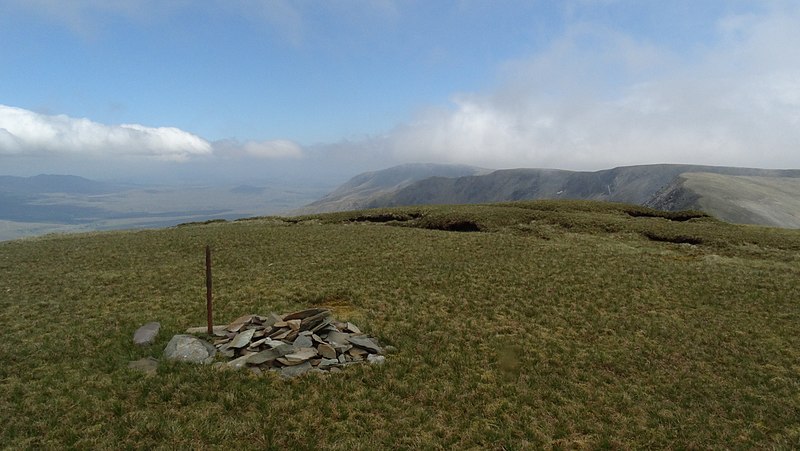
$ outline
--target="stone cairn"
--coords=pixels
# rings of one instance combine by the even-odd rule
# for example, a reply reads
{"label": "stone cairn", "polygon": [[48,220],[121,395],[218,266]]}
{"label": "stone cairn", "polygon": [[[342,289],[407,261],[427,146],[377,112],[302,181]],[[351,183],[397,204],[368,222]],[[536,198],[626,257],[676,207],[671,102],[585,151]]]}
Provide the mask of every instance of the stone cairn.
{"label": "stone cairn", "polygon": [[[213,345],[218,353],[230,360],[226,362],[217,362],[213,364],[224,368],[241,369],[248,368],[257,375],[266,370],[278,371],[283,377],[293,377],[309,372],[339,372],[343,366],[364,362],[382,364],[385,360],[384,351],[394,348],[379,346],[376,340],[364,334],[353,323],[336,321],[327,309],[315,308],[282,315],[271,313],[267,316],[251,315],[242,316],[226,326],[215,326],[213,330],[214,340]],[[207,327],[194,327],[187,330],[187,334],[201,335],[207,333]]]}

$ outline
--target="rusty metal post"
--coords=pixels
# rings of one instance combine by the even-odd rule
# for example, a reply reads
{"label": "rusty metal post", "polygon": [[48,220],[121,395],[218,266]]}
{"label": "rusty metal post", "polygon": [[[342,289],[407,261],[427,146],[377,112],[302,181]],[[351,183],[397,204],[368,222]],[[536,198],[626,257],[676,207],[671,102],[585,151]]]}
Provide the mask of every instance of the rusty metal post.
{"label": "rusty metal post", "polygon": [[211,270],[212,266],[211,259],[211,250],[209,245],[207,245],[205,250],[206,254],[206,282],[207,294],[206,298],[207,302],[206,304],[207,308],[207,331],[209,335],[213,335],[212,305],[212,274]]}

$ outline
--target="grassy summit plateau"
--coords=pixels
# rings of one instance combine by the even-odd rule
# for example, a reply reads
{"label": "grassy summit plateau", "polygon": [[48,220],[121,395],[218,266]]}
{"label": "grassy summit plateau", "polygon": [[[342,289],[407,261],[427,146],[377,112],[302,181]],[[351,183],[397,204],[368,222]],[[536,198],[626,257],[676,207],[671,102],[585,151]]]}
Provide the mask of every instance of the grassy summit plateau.
{"label": "grassy summit plateau", "polygon": [[[0,243],[0,443],[10,448],[317,448],[330,449],[600,447],[627,448],[791,448],[800,446],[800,231],[726,224],[694,212],[665,213],[624,204],[543,201],[484,205],[395,208],[292,218],[260,218],[229,223],[192,224],[171,229],[53,236]],[[325,376],[311,374],[292,380],[162,361],[156,377],[128,370],[127,362],[149,356],[158,358],[172,335],[205,322],[204,245],[214,248],[215,317],[222,325],[244,314],[278,312],[321,306],[398,349],[383,365],[359,365]],[[137,348],[130,339],[137,327],[152,320],[163,324],[155,345]]]}

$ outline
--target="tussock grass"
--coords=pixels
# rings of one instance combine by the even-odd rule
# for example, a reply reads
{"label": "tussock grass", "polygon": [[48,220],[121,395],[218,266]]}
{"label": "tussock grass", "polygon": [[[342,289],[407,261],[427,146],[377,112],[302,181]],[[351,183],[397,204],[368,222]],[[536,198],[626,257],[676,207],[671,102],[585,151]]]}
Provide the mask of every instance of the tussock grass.
{"label": "tussock grass", "polygon": [[[487,205],[420,207],[190,225],[166,230],[96,233],[0,243],[0,419],[0,443],[11,448],[305,448],[344,449],[409,448],[795,448],[800,440],[800,231],[728,225],[703,216],[677,221],[632,206],[586,202],[532,202]],[[383,366],[356,365],[339,374],[285,380],[162,362],[155,378],[127,370],[127,361],[146,356],[159,357],[171,335],[204,323],[204,245],[214,247],[215,316],[223,323],[245,313],[283,312],[322,304],[398,350]],[[134,348],[130,338],[137,327],[153,319],[163,323],[158,342],[150,348]],[[450,232],[441,229],[458,221],[477,225],[477,233]],[[655,237],[695,237],[698,245],[651,239]]]}

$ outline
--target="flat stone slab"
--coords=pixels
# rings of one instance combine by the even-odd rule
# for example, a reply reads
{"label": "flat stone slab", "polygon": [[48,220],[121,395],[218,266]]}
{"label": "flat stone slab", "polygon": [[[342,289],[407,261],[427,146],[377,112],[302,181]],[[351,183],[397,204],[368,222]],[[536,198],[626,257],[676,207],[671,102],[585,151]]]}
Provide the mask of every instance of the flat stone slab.
{"label": "flat stone slab", "polygon": [[293,345],[297,348],[308,348],[313,346],[313,342],[311,338],[308,336],[301,336],[303,335],[299,336],[294,340]]}
{"label": "flat stone slab", "polygon": [[157,368],[159,363],[158,360],[152,357],[149,357],[129,362],[128,367],[130,369],[141,372],[147,375],[155,375],[157,372]]}
{"label": "flat stone slab", "polygon": [[240,333],[230,342],[229,347],[232,348],[241,348],[249,344],[253,337],[256,331],[254,329],[250,329]]}
{"label": "flat stone slab", "polygon": [[357,336],[350,336],[347,340],[352,344],[363,349],[377,353],[382,353],[381,348],[372,340],[370,338]]}
{"label": "flat stone slab", "polygon": [[326,315],[331,313],[328,309],[320,308],[313,308],[305,310],[291,313],[284,316],[283,319],[285,321],[299,319],[301,320],[309,317],[322,314]]}
{"label": "flat stone slab", "polygon": [[336,359],[337,355],[336,351],[333,347],[326,343],[323,343],[317,346],[318,354],[327,359]]}
{"label": "flat stone slab", "polygon": [[136,330],[133,337],[133,340],[136,345],[143,346],[149,345],[153,343],[160,330],[161,326],[159,322],[149,322]]}
{"label": "flat stone slab", "polygon": [[304,361],[309,360],[317,356],[317,350],[313,348],[309,347],[310,348],[301,348],[297,349],[293,352],[284,356],[286,360],[293,362],[299,361],[300,362]]}
{"label": "flat stone slab", "polygon": [[164,356],[167,360],[195,363],[211,363],[216,353],[216,348],[211,344],[190,335],[181,334],[173,336],[164,351]]}
{"label": "flat stone slab", "polygon": [[290,345],[284,344],[275,348],[264,350],[248,356],[247,363],[256,364],[260,364],[271,361],[290,353],[294,351],[294,348]]}
{"label": "flat stone slab", "polygon": [[[187,334],[207,334],[207,326],[198,326],[196,327],[192,327],[188,328],[185,332]],[[212,333],[216,336],[225,336],[225,330],[227,326],[222,325],[212,326]]]}
{"label": "flat stone slab", "polygon": [[286,378],[290,378],[298,376],[304,374],[312,369],[312,365],[308,362],[304,362],[304,363],[292,366],[286,366],[281,369],[281,376]]}

